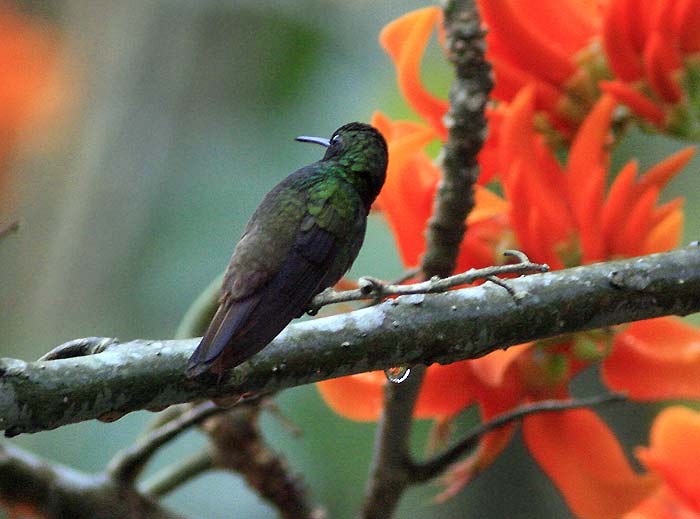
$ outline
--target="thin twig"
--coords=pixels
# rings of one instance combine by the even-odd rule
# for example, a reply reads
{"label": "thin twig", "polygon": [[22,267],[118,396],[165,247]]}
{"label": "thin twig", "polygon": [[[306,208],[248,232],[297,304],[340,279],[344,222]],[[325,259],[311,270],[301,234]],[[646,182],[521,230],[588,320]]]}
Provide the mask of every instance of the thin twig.
{"label": "thin twig", "polygon": [[213,461],[210,453],[208,449],[203,449],[183,461],[173,463],[150,478],[142,485],[141,490],[143,493],[154,497],[161,497],[167,494],[201,474],[213,468]]}
{"label": "thin twig", "polygon": [[226,410],[221,408],[212,402],[206,401],[189,410],[138,440],[135,444],[117,453],[107,466],[106,473],[116,480],[129,483],[133,482],[148,462],[160,447],[193,425],[201,422],[207,418]]}
{"label": "thin twig", "polygon": [[52,349],[40,357],[38,361],[49,361],[68,358],[74,358],[84,356],[97,354],[107,350],[111,345],[119,344],[114,338],[104,337],[87,337],[68,341]]}
{"label": "thin twig", "polygon": [[150,423],[148,423],[142,432],[140,437],[143,437],[160,428],[169,422],[177,418],[187,411],[192,408],[195,403],[182,404],[169,406],[162,411],[158,412]]}
{"label": "thin twig", "polygon": [[467,436],[449,449],[429,460],[419,463],[410,463],[410,478],[413,483],[423,482],[438,476],[452,464],[469,451],[473,450],[484,435],[509,424],[520,420],[529,415],[547,412],[559,412],[610,403],[624,401],[628,397],[623,393],[610,393],[584,398],[561,400],[545,400],[519,406],[488,421],[472,429]]}
{"label": "thin twig", "polygon": [[495,276],[504,275],[538,273],[547,272],[550,268],[545,264],[532,263],[521,251],[505,251],[504,255],[515,257],[520,261],[518,263],[499,265],[478,269],[471,269],[465,272],[444,278],[435,276],[425,281],[406,285],[385,283],[372,277],[363,277],[359,279],[360,288],[339,292],[329,288],[316,296],[309,305],[309,311],[313,312],[326,305],[344,302],[373,299],[378,300],[392,296],[418,294],[427,294],[444,292],[458,286],[473,283],[478,280],[485,279],[493,281],[502,286],[499,281],[494,281]]}
{"label": "thin twig", "polygon": [[20,225],[18,220],[14,220],[7,224],[0,226],[0,239],[5,238],[6,236],[19,230]]}

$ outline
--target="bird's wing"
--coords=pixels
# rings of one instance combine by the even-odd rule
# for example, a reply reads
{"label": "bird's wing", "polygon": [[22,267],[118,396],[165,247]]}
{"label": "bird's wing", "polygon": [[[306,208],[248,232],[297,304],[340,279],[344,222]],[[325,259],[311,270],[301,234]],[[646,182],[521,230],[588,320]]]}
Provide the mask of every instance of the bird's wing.
{"label": "bird's wing", "polygon": [[[238,245],[232,261],[232,267],[225,281],[221,305],[188,365],[188,375],[192,377],[209,370],[218,373],[237,365],[256,353],[272,340],[292,319],[301,315],[312,297],[338,279],[345,271],[338,273],[335,279],[329,279],[328,273],[338,271],[334,266],[339,246],[337,231],[341,226],[341,217],[332,203],[327,199],[314,206],[314,211],[306,211],[285,254],[275,256],[281,257],[281,263],[266,275],[241,267],[246,263],[237,261],[238,249],[247,250]],[[252,274],[256,279],[245,279]],[[352,234],[351,229],[346,229],[347,234]]]}

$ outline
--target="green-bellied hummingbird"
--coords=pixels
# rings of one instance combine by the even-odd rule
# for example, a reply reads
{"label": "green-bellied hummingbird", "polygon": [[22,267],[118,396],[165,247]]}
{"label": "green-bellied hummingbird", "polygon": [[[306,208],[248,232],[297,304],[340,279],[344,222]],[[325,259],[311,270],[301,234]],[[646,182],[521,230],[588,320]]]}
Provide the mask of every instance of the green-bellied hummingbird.
{"label": "green-bellied hummingbird", "polygon": [[388,158],[387,145],[381,134],[370,125],[353,121],[337,129],[329,139],[314,137],[297,137],[297,141],[317,143],[327,148],[322,159],[299,169],[277,184],[264,198],[252,216],[235,248],[223,282],[219,307],[201,341],[189,360],[186,376],[193,377],[209,371],[219,375],[225,370],[235,367],[259,351],[276,337],[291,320],[302,315],[313,297],[339,280],[351,266],[358,254],[364,239],[367,215],[385,180]]}

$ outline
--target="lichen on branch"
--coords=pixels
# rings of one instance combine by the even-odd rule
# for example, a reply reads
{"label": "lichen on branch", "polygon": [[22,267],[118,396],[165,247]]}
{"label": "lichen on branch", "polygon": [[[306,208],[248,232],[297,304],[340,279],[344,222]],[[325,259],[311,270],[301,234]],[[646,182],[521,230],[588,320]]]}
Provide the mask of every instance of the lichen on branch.
{"label": "lichen on branch", "polygon": [[94,418],[111,419],[139,409],[156,409],[201,398],[221,397],[252,392],[272,391],[341,376],[400,365],[447,363],[482,356],[494,350],[529,341],[665,315],[686,315],[700,310],[700,246],[691,246],[675,251],[511,279],[508,286],[525,297],[517,298],[493,283],[436,294],[403,296],[354,312],[292,324],[259,354],[230,372],[219,384],[207,377],[189,381],[183,372],[188,358],[196,345],[197,339],[162,341],[134,340],[125,343],[93,338],[109,345],[101,353],[57,360],[28,362],[15,359],[0,359],[0,427],[9,435],[44,430]]}

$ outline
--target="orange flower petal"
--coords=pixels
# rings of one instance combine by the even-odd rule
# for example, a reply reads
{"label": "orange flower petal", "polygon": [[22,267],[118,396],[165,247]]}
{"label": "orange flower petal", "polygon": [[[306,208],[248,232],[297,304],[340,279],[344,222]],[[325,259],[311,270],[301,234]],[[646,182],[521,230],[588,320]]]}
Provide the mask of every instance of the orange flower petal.
{"label": "orange flower petal", "polygon": [[681,50],[687,53],[693,53],[700,50],[700,32],[697,27],[700,27],[700,3],[696,0],[678,0],[676,3],[676,9],[674,15],[674,23],[679,39],[679,43]]}
{"label": "orange flower petal", "polygon": [[612,96],[605,94],[598,101],[580,127],[572,143],[567,166],[567,182],[568,196],[573,212],[580,227],[587,221],[589,212],[593,212],[590,205],[593,201],[598,208],[602,200],[594,201],[590,199],[591,193],[595,191],[592,186],[600,185],[609,165],[609,155],[607,149],[612,114],[616,104],[615,100]]}
{"label": "orange flower petal", "polygon": [[388,140],[389,160],[385,185],[377,199],[377,204],[382,210],[397,242],[403,263],[408,266],[418,265],[420,256],[425,250],[424,230],[432,209],[432,201],[439,177],[439,170],[421,149],[437,136],[432,129],[420,124],[401,121],[392,121],[381,113],[374,113],[372,122]]}
{"label": "orange flower petal", "polygon": [[684,216],[679,207],[668,213],[659,222],[654,225],[645,238],[641,254],[649,254],[666,251],[670,250],[678,246],[682,235]]}
{"label": "orange flower petal", "polygon": [[608,157],[607,147],[609,139],[611,118],[616,103],[614,97],[607,95],[603,95],[596,104],[580,128],[576,138],[572,144],[567,169],[569,174],[572,178],[573,187],[578,187],[577,183],[587,179],[591,168],[607,167]]}
{"label": "orange flower petal", "polygon": [[650,122],[656,126],[661,127],[665,120],[665,115],[662,109],[644,95],[625,83],[618,81],[600,81],[599,86],[601,90],[614,96],[622,104],[627,106],[638,116]]}
{"label": "orange flower petal", "polygon": [[410,12],[388,24],[381,32],[379,37],[380,43],[392,59],[396,68],[399,87],[403,95],[413,109],[427,121],[440,136],[443,140],[448,136],[442,121],[448,107],[447,101],[434,96],[425,89],[420,78],[420,64],[431,34],[434,28],[441,20],[441,10],[437,7],[429,7]]}
{"label": "orange flower petal", "polygon": [[336,414],[352,420],[361,421],[374,421],[379,418],[383,405],[384,386],[386,378],[383,372],[378,371],[326,380],[315,384],[325,402]]}
{"label": "orange flower petal", "polygon": [[458,257],[456,271],[464,271],[470,268],[481,268],[494,265],[502,258],[497,256],[498,249],[502,244],[503,236],[509,229],[506,214],[491,217],[491,218],[478,220],[468,225],[467,232],[460,248],[460,252]]}
{"label": "orange flower petal", "polygon": [[528,235],[531,241],[525,245],[525,251],[539,262],[548,264],[553,269],[563,268],[564,264],[556,252],[557,244],[554,236],[548,230],[548,219],[538,210],[531,210],[528,219]]}
{"label": "orange flower petal", "polygon": [[568,0],[539,0],[537,9],[520,9],[522,15],[527,18],[528,24],[546,37],[550,45],[560,46],[568,54],[573,55],[587,45],[589,41],[596,33],[599,20],[596,9],[582,5],[583,2]]}
{"label": "orange flower petal", "polygon": [[474,208],[467,217],[467,223],[471,225],[479,221],[503,215],[508,211],[509,205],[505,200],[495,193],[480,185],[476,185],[474,193],[475,204]]}
{"label": "orange flower petal", "polygon": [[655,208],[653,218],[653,224],[656,225],[665,218],[672,213],[677,212],[681,210],[683,206],[685,201],[683,197],[677,197]]}
{"label": "orange flower petal", "polygon": [[656,28],[655,24],[656,20],[655,16],[658,12],[654,8],[659,0],[612,0],[616,1],[622,5],[622,11],[625,15],[625,22],[630,39],[635,50],[639,53],[644,49],[645,43],[650,32]]}
{"label": "orange flower petal", "polygon": [[572,216],[564,198],[556,188],[556,184],[550,183],[544,170],[538,163],[523,159],[523,175],[528,179],[527,186],[527,199],[516,202],[526,204],[532,211],[536,210],[545,224],[542,230],[546,232],[546,239],[548,243],[554,244],[568,236],[573,228]]}
{"label": "orange flower petal", "polygon": [[[453,416],[473,403],[478,385],[473,372],[469,366],[469,360],[445,365],[434,364],[428,367],[414,410],[414,417],[420,419],[432,418],[442,420]],[[358,421],[370,421],[377,420],[381,414],[383,403],[384,387],[387,381],[382,371],[361,374],[322,381],[316,385],[323,399],[332,410],[343,417]]]}
{"label": "orange flower petal", "polygon": [[626,329],[616,335],[612,352],[604,361],[602,367],[602,375],[605,382],[612,389],[627,392],[633,400],[657,400],[673,398],[700,398],[700,330],[675,317],[666,317],[635,322]]}
{"label": "orange flower petal", "polygon": [[666,158],[645,172],[640,179],[636,193],[638,195],[642,192],[653,186],[660,190],[664,188],[667,183],[691,160],[695,153],[695,147],[690,146],[683,149]]}
{"label": "orange flower petal", "polygon": [[506,53],[512,62],[518,63],[534,75],[545,79],[552,84],[561,84],[574,74],[575,68],[571,55],[564,50],[556,40],[551,40],[529,22],[526,11],[517,8],[508,1],[498,0],[480,0],[478,4],[483,21],[488,28],[487,41],[496,45]]}
{"label": "orange flower petal", "polygon": [[599,171],[593,170],[589,173],[589,181],[583,185],[579,199],[582,206],[587,207],[587,210],[581,212],[579,218],[579,236],[582,252],[582,262],[587,263],[604,260],[606,254],[604,239],[601,229],[600,215],[602,211],[602,205],[606,172],[598,167]]}
{"label": "orange flower petal", "polygon": [[680,85],[675,80],[674,74],[682,65],[681,58],[673,47],[664,39],[660,33],[654,32],[651,36],[644,51],[644,59],[646,66],[646,70],[647,80],[656,94],[666,101],[673,104],[679,102],[683,95]]}
{"label": "orange flower petal", "polygon": [[469,361],[462,361],[446,365],[434,364],[428,367],[416,404],[414,418],[435,418],[442,419],[453,416],[465,408],[474,401],[474,377],[468,365]]}
{"label": "orange flower petal", "polygon": [[498,107],[487,106],[485,113],[487,121],[488,131],[486,139],[482,147],[477,156],[477,162],[479,166],[478,184],[482,185],[486,185],[500,173],[500,165],[498,159],[498,152],[500,137],[500,129],[503,118],[503,111],[500,106]]}
{"label": "orange flower petal", "polygon": [[[463,461],[456,464],[449,471],[444,479],[447,485],[445,490],[438,496],[438,500],[442,501],[454,495],[482,471],[492,463],[509,443],[515,431],[515,426],[511,424],[489,433],[482,439],[474,453]],[[517,376],[506,376],[501,379],[502,384],[496,390],[491,386],[475,386],[475,390],[478,394],[480,413],[483,421],[487,421],[509,410],[518,405],[522,398],[522,389]],[[475,361],[466,361],[472,363]]]}
{"label": "orange flower petal", "polygon": [[483,357],[476,359],[470,361],[469,367],[480,382],[486,386],[495,387],[503,384],[505,373],[517,358],[531,347],[533,343],[527,343],[508,348],[507,350],[497,350]]}
{"label": "orange flower petal", "polygon": [[625,219],[619,223],[620,229],[613,242],[609,244],[610,248],[610,253],[628,257],[641,254],[641,247],[650,230],[654,206],[658,198],[659,193],[658,189],[652,188],[644,192],[639,197],[634,203]]}
{"label": "orange flower petal", "polygon": [[[425,230],[432,208],[434,195],[437,185],[439,172],[430,159],[421,153],[412,161],[408,165],[401,174],[405,178],[392,195],[388,193],[379,201],[396,240],[403,264],[408,267],[417,266],[425,249]],[[427,179],[431,175],[433,179],[432,183],[428,186]],[[419,184],[420,179],[424,180]]]}
{"label": "orange flower petal", "polygon": [[696,513],[688,508],[675,497],[667,487],[661,487],[632,511],[624,515],[621,519],[698,519],[700,516]]}
{"label": "orange flower petal", "polygon": [[536,241],[530,236],[530,227],[529,223],[530,215],[528,205],[522,201],[527,200],[527,188],[526,177],[523,173],[523,163],[522,159],[516,157],[511,165],[507,174],[507,181],[504,185],[504,189],[506,197],[509,201],[514,201],[510,205],[510,220],[517,243],[520,248],[527,249],[527,253],[531,255],[534,254],[529,245]]}
{"label": "orange flower petal", "polygon": [[621,225],[625,214],[629,207],[635,188],[635,179],[637,174],[638,166],[636,161],[630,161],[623,167],[615,178],[610,188],[608,196],[603,208],[601,218],[601,227],[607,243],[614,243],[614,239]]}
{"label": "orange flower petal", "polygon": [[513,162],[515,158],[534,163],[535,158],[532,143],[534,136],[533,120],[534,114],[534,89],[532,85],[528,85],[520,90],[514,100],[506,109],[499,131],[499,160],[501,165],[502,175],[507,174],[507,166]]}
{"label": "orange flower petal", "polygon": [[700,413],[682,406],[673,406],[662,411],[657,417],[651,429],[650,436],[650,447],[637,449],[636,455],[646,467],[661,475],[665,483],[679,500],[700,515],[700,480],[697,476],[697,469],[700,464]]}
{"label": "orange flower petal", "polygon": [[[630,32],[637,23],[635,19],[630,19],[628,7],[624,1],[611,0],[603,17],[602,39],[605,53],[611,68],[617,77],[627,82],[635,81],[643,76],[643,66],[634,44]],[[641,10],[635,10],[635,14],[639,13]]]}
{"label": "orange flower petal", "polygon": [[652,475],[638,475],[631,467],[616,437],[603,421],[590,410],[573,410],[559,413],[543,413],[526,417],[523,422],[523,433],[525,441],[534,458],[553,481],[576,516],[586,519],[611,519],[617,517],[633,508],[655,489],[658,483]]}
{"label": "orange flower petal", "polygon": [[492,93],[493,98],[505,101],[511,101],[524,86],[531,85],[534,87],[536,95],[536,103],[538,108],[551,112],[555,110],[562,96],[562,90],[548,83],[528,71],[522,69],[520,65],[495,55],[490,58],[492,62],[494,73],[496,79]]}

